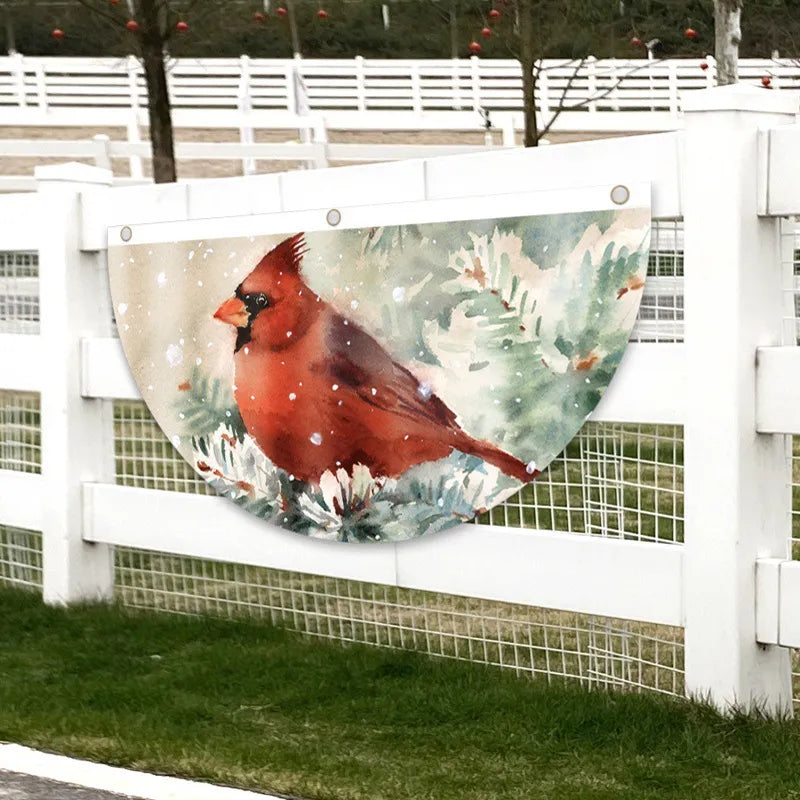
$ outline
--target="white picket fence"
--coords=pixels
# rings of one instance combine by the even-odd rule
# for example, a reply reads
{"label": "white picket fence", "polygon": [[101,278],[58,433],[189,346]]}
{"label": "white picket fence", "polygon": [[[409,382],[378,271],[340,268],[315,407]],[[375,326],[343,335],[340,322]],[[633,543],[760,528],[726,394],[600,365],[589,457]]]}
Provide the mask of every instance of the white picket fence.
{"label": "white picket fence", "polygon": [[[521,75],[518,61],[471,58],[446,60],[312,59],[257,59],[243,56],[238,59],[175,59],[169,66],[170,91],[175,109],[202,111],[192,117],[203,127],[202,120],[220,111],[282,111],[294,114],[308,110],[323,113],[328,128],[354,130],[411,129],[434,124],[441,130],[456,130],[483,124],[477,115],[482,109],[494,116],[511,113],[517,129],[521,129]],[[538,110],[545,123],[558,106],[568,109],[558,118],[557,130],[661,131],[679,126],[680,96],[685,92],[714,86],[716,69],[713,57],[702,59],[670,59],[659,61],[590,58],[580,62],[551,60],[544,62],[538,86]],[[131,109],[138,114],[147,106],[143,74],[138,59],[39,57],[17,55],[0,57],[0,104],[6,124],[41,124],[92,125],[128,124]],[[756,83],[769,74],[774,88],[800,89],[800,64],[794,60],[744,59],[739,63],[742,81]]]}
{"label": "white picket fence", "polygon": [[[0,390],[39,393],[41,410],[41,472],[0,469],[0,525],[42,532],[44,598],[49,604],[108,597],[113,593],[115,546],[274,569],[630,620],[685,628],[685,686],[687,693],[708,695],[718,706],[762,704],[772,713],[792,706],[790,648],[800,646],[800,562],[792,561],[791,460],[785,451],[786,435],[800,433],[800,349],[796,345],[794,230],[786,218],[800,213],[800,127],[795,122],[797,96],[737,86],[684,95],[685,130],[654,135],[414,161],[167,185],[111,188],[109,171],[81,164],[38,168],[36,192],[0,196],[0,251],[38,252],[40,322],[28,332],[0,333]],[[113,226],[236,215],[481,196],[510,192],[651,182],[653,217],[659,227],[682,219],[686,341],[642,341],[630,345],[611,387],[592,417],[607,423],[684,426],[684,540],[650,541],[601,521],[596,537],[558,529],[534,531],[500,525],[473,525],[402,544],[363,545],[320,542],[268,527],[221,498],[115,485],[113,400],[139,398],[113,330],[106,278],[107,228]]]}

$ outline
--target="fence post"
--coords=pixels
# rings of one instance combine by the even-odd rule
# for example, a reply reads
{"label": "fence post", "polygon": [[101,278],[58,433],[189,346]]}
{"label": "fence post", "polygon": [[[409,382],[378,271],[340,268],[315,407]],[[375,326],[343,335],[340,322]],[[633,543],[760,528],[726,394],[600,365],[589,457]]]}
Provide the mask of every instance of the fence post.
{"label": "fence post", "polygon": [[[130,103],[130,115],[128,119],[127,130],[128,143],[141,143],[141,136],[139,126],[139,94],[138,81],[139,61],[134,55],[128,55],[126,59],[126,68],[128,76],[128,84]],[[143,179],[144,175],[141,156],[132,154],[129,158],[130,177],[139,180]]]}
{"label": "fence post", "polygon": [[514,119],[514,114],[511,111],[501,118],[502,138],[503,147],[516,147],[516,141]]}
{"label": "fence post", "polygon": [[482,106],[480,83],[480,62],[478,56],[474,55],[470,57],[471,76],[471,82],[472,104],[473,110],[477,112]]}
{"label": "fence post", "polygon": [[413,64],[411,67],[411,79],[412,101],[412,106],[414,113],[419,114],[423,113],[423,102],[421,86],[420,68],[418,64]]}
{"label": "fence post", "polygon": [[716,61],[713,55],[707,54],[704,60],[709,66],[705,72],[706,84],[707,88],[712,88],[716,85],[717,69]]}
{"label": "fence post", "polygon": [[18,52],[9,56],[12,65],[11,69],[13,73],[13,78],[16,90],[17,99],[17,103],[19,107],[23,108],[27,106],[26,90],[25,83],[25,69],[24,58],[22,54]]}
{"label": "fence post", "polygon": [[708,697],[719,709],[763,707],[769,714],[791,711],[791,670],[788,650],[755,642],[755,558],[786,556],[791,528],[789,487],[790,475],[782,436],[755,433],[756,346],[781,344],[782,298],[779,220],[757,217],[759,174],[758,127],[792,123],[797,99],[739,84],[683,94],[685,133],[681,181],[685,227],[685,335],[689,400],[685,431],[685,555],[684,574],[686,690],[689,695]]}
{"label": "fence post", "polygon": [[315,147],[315,155],[312,161],[307,163],[307,168],[328,168],[328,135],[324,117],[318,116],[313,119],[313,131],[309,137],[309,128],[304,129],[304,143],[313,143]]}
{"label": "fence post", "polygon": [[672,119],[678,119],[679,114],[678,91],[678,85],[677,66],[674,61],[669,61],[667,65],[668,73],[669,110]]}
{"label": "fence post", "polygon": [[357,106],[358,111],[367,111],[366,89],[364,65],[364,58],[358,54],[354,60],[356,84]]}
{"label": "fence post", "polygon": [[37,92],[37,101],[39,110],[46,113],[48,106],[46,80],[46,76],[43,62],[40,59],[35,64],[35,73]]}
{"label": "fence post", "polygon": [[540,129],[549,123],[551,114],[550,111],[549,86],[548,74],[545,68],[539,69],[537,92],[539,104],[540,121],[539,124]]}
{"label": "fence post", "polygon": [[609,95],[612,111],[620,111],[619,100],[619,84],[617,64],[617,58],[613,58],[609,60]]}
{"label": "fence post", "polygon": [[109,145],[110,139],[108,135],[104,134],[98,134],[93,137],[94,151],[94,162],[95,166],[108,170],[113,172],[109,151]]}
{"label": "fence post", "polygon": [[453,110],[462,110],[461,85],[460,69],[461,61],[459,58],[453,58],[451,62],[451,80],[453,100]]}
{"label": "fence post", "polygon": [[35,168],[43,231],[39,252],[41,281],[40,285],[41,335],[44,355],[41,406],[43,504],[43,596],[46,603],[57,605],[112,597],[114,580],[112,548],[83,542],[82,482],[114,480],[113,408],[110,401],[81,398],[81,337],[111,334],[111,314],[105,258],[101,254],[81,251],[81,192],[102,191],[111,183],[111,171],[88,165],[72,163]]}
{"label": "fence post", "polygon": [[[244,54],[240,56],[240,81],[237,101],[239,116],[240,143],[246,145],[254,143],[254,131],[252,125],[252,100],[250,88],[250,57]],[[255,158],[251,157],[243,157],[242,162],[243,175],[253,175],[256,170]]]}
{"label": "fence post", "polygon": [[597,112],[597,92],[596,69],[596,58],[590,55],[586,60],[587,71],[588,103],[588,111],[592,113]]}

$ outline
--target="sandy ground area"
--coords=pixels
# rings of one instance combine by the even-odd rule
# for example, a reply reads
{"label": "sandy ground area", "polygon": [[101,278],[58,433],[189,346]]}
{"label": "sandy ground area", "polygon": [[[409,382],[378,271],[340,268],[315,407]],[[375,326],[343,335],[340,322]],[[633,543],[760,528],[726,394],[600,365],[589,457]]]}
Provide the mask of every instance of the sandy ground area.
{"label": "sandy ground area", "polygon": [[[62,162],[68,160],[91,162],[87,159],[74,159],[37,157],[11,157],[3,153],[2,139],[49,140],[54,139],[76,141],[87,140],[98,134],[108,135],[111,139],[125,141],[126,134],[125,128],[100,128],[82,127],[56,128],[0,126],[0,175],[32,176],[35,166]],[[483,132],[423,131],[330,131],[329,136],[330,142],[376,144],[442,144],[481,145],[484,141]],[[184,179],[237,176],[242,174],[242,163],[235,160],[186,160],[178,162],[178,176]],[[178,129],[175,134],[178,142],[237,142],[240,136],[237,129]],[[552,144],[613,137],[628,134],[620,133],[585,134],[579,133],[551,133],[547,138]],[[301,168],[297,161],[272,161],[258,160],[255,165],[258,173],[278,172]],[[257,130],[254,137],[259,142],[275,142],[300,141],[291,131]],[[121,177],[130,175],[128,159],[113,159],[112,166],[115,174]],[[144,160],[144,172],[149,175],[149,162]],[[501,143],[501,133],[497,132],[495,141]],[[147,132],[142,130],[142,138],[147,140]],[[330,166],[341,166],[333,161]]]}

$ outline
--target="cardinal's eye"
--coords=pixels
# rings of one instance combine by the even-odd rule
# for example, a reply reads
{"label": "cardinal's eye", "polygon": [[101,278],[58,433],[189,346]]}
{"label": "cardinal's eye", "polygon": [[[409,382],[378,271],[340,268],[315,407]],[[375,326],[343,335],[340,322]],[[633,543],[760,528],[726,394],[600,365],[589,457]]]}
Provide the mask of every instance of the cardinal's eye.
{"label": "cardinal's eye", "polygon": [[265,308],[268,304],[268,300],[267,296],[263,293],[257,293],[254,298],[254,303],[260,308]]}

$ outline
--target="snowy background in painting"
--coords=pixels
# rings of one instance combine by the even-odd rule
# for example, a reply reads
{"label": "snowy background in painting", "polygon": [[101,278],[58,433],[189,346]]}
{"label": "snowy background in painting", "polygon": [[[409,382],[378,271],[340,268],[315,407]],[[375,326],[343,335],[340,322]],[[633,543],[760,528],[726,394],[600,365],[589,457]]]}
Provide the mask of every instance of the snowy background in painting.
{"label": "snowy background in painting", "polygon": [[[568,214],[306,233],[308,249],[300,271],[311,288],[344,315],[359,324],[457,413],[460,427],[543,469],[573,438],[604,392],[624,352],[637,313],[646,271],[650,232],[650,209],[645,208]],[[520,488],[519,482],[476,457],[455,453],[443,460],[414,466],[396,479],[371,474],[366,466],[324,473],[318,485],[301,484],[270,463],[244,429],[233,398],[233,330],[213,319],[213,313],[269,250],[296,230],[280,235],[113,247],[108,250],[112,292],[120,337],[138,385],[156,420],[179,451],[217,490],[261,517],[307,535],[346,540],[401,540],[452,526],[499,502]]]}

